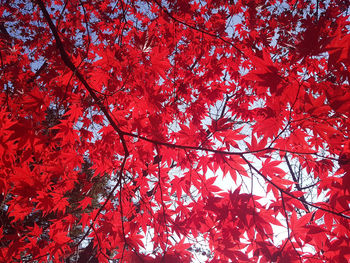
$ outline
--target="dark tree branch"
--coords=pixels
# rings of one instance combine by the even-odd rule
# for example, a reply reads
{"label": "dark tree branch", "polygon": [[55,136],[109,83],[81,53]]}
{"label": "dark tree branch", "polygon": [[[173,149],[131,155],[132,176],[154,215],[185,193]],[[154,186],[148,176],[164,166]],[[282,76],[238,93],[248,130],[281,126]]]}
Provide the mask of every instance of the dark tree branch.
{"label": "dark tree branch", "polygon": [[35,75],[30,78],[27,82],[27,84],[29,84],[35,81],[36,79],[41,73],[42,72],[45,70],[48,64],[46,61],[45,61],[35,73]]}
{"label": "dark tree branch", "polygon": [[123,172],[129,153],[126,142],[124,136],[125,133],[118,127],[116,123],[111,116],[108,109],[103,104],[95,93],[93,89],[87,82],[83,76],[76,67],[71,60],[69,56],[66,52],[57,30],[51,19],[51,18],[45,7],[44,3],[40,0],[35,0],[43,14],[45,19],[48,24],[53,35],[55,39],[57,49],[60,51],[61,58],[65,64],[77,77],[81,83],[82,83],[93,99],[95,103],[104,114],[110,123],[113,128],[119,136],[124,150],[124,156],[119,172],[119,179],[117,183],[113,188],[102,205],[97,212],[90,225],[88,229],[80,240],[80,241],[75,244],[77,248],[81,243],[89,234],[95,222],[106,205],[114,196],[115,191],[121,184],[123,176]]}
{"label": "dark tree branch", "polygon": [[[289,219],[286,208],[285,203],[284,197],[283,196],[283,192],[280,191],[282,202],[282,204],[285,216],[287,229],[288,233],[288,237],[287,237],[292,246],[294,250],[297,254],[299,258],[299,261],[302,262],[300,254],[299,254],[294,245],[294,244],[291,239],[291,234],[289,224]],[[285,243],[282,249],[283,249],[286,243]]]}
{"label": "dark tree branch", "polygon": [[[294,172],[287,156],[287,154],[285,154],[284,158],[285,158],[287,165],[294,182],[295,182],[295,185],[298,191],[302,191],[301,187],[300,186],[299,181]],[[309,208],[306,204],[306,200],[304,196],[301,196],[300,199],[302,202],[305,208],[308,212],[310,212]]]}
{"label": "dark tree branch", "polygon": [[280,187],[266,176],[259,171],[254,165],[252,165],[250,161],[246,159],[247,158],[243,155],[241,155],[241,157],[246,163],[249,167],[250,167],[266,181],[272,185],[281,192],[290,197],[299,201],[304,204],[315,208],[332,214],[336,215],[345,219],[350,220],[350,216],[342,214],[342,213],[328,209],[315,205],[307,201],[303,201],[299,198],[295,196],[289,192],[285,190]]}
{"label": "dark tree branch", "polygon": [[89,93],[93,99],[96,105],[99,107],[106,117],[115,131],[116,131],[119,136],[123,146],[126,158],[129,154],[129,153],[124,136],[125,133],[118,127],[116,123],[113,119],[108,110],[95,93],[93,89],[87,82],[83,76],[71,60],[69,56],[65,50],[64,45],[52,20],[50,16],[45,7],[44,3],[40,0],[36,0],[36,4],[37,3],[44,16],[45,20],[46,20],[55,39],[57,49],[59,50],[62,59],[66,66],[73,72]]}

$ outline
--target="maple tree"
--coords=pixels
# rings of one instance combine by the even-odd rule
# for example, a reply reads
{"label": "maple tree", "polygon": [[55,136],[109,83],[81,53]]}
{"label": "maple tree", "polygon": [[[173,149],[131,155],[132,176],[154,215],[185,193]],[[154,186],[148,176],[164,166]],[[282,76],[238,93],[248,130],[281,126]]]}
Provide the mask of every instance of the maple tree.
{"label": "maple tree", "polygon": [[[2,0],[0,8],[1,95],[0,132],[0,257],[2,262],[187,262],[198,260],[213,262],[347,262],[350,258],[350,206],[350,158],[349,123],[350,107],[349,68],[350,64],[349,9],[346,1],[336,0],[326,2],[298,0],[274,1],[252,0],[162,1],[158,0],[140,1],[118,0],[88,1]],[[231,180],[230,190],[224,189],[219,182],[220,173]]]}

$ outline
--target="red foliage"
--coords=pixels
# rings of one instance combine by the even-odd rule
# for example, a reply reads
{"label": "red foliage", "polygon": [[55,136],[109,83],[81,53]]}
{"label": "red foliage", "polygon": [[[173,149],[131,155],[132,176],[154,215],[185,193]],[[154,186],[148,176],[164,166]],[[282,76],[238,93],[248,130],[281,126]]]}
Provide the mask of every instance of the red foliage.
{"label": "red foliage", "polygon": [[[0,262],[49,262],[164,262],[348,262],[350,258],[350,150],[349,134],[350,101],[349,71],[350,65],[349,8],[342,0],[326,1],[231,1],[157,1],[85,1],[13,0],[1,2],[0,11],[0,57],[1,61],[0,128]],[[218,183],[221,172],[226,183]]]}

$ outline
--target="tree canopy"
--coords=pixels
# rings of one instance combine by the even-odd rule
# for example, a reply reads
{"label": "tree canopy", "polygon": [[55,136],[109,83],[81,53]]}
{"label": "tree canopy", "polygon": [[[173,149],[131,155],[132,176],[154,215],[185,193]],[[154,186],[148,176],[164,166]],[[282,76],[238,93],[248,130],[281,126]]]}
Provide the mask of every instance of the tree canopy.
{"label": "tree canopy", "polygon": [[0,7],[0,128],[0,262],[316,262],[348,262],[350,258],[350,142],[349,138],[350,96],[349,77],[350,59],[349,8],[347,1],[291,0],[280,1],[250,0],[171,0],[74,0],[2,0]]}

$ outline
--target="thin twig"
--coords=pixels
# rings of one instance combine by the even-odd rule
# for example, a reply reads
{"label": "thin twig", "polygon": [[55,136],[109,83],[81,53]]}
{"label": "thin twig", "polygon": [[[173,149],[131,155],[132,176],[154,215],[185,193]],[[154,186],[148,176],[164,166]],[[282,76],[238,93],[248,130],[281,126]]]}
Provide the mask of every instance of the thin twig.
{"label": "thin twig", "polygon": [[268,182],[281,192],[282,192],[288,196],[301,202],[304,204],[308,205],[317,209],[333,214],[339,216],[348,220],[350,220],[350,216],[342,214],[343,213],[338,212],[328,209],[315,205],[307,201],[303,201],[299,198],[295,196],[289,192],[285,190],[280,187],[275,183],[271,180],[267,178],[267,176],[263,174],[254,166],[249,162],[244,155],[241,155],[241,157],[247,164],[250,167],[258,174],[262,177],[264,178],[264,180]]}
{"label": "thin twig", "polygon": [[[283,209],[285,214],[286,223],[288,236],[287,237],[293,248],[298,255],[299,257],[299,261],[302,262],[301,256],[300,255],[296,249],[293,242],[292,242],[290,234],[289,219],[286,208],[285,203],[284,196],[283,198],[283,193],[284,192],[280,191],[282,202]],[[283,247],[284,249],[284,246]]]}
{"label": "thin twig", "polygon": [[[287,165],[292,177],[294,182],[295,182],[295,185],[298,191],[302,191],[301,187],[300,186],[299,181],[294,172],[287,156],[287,154],[285,154],[284,158],[285,158]],[[306,203],[306,200],[304,196],[302,195],[300,198],[300,199],[302,202],[304,206],[308,213],[309,212],[310,212],[309,208],[308,207],[305,203]]]}

